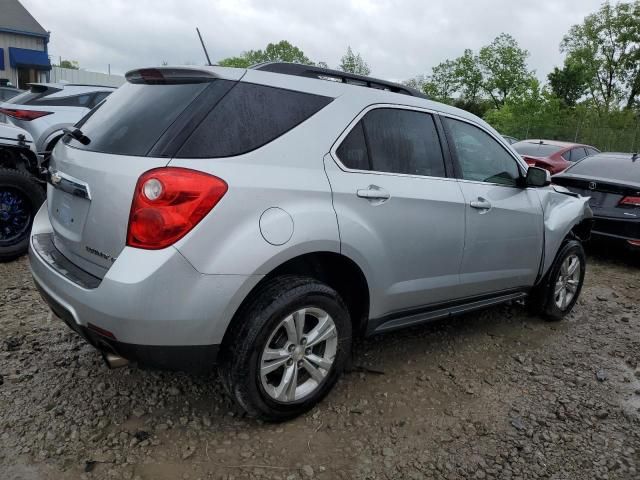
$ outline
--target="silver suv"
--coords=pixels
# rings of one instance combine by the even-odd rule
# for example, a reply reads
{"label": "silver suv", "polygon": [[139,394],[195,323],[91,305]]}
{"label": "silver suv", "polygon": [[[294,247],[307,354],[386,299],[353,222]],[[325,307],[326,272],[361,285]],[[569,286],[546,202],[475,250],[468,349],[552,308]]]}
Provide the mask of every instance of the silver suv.
{"label": "silver suv", "polygon": [[70,127],[76,123],[94,107],[115,90],[114,87],[60,83],[32,83],[27,91],[13,97],[0,104],[0,115],[6,115],[6,121],[29,132],[33,138],[38,152],[50,151],[62,136],[64,128]]}
{"label": "silver suv", "polygon": [[34,219],[29,256],[35,283],[54,312],[102,353],[111,367],[133,361],[162,368],[207,369],[218,363],[225,389],[249,415],[280,421],[308,410],[328,393],[349,361],[354,336],[376,334],[509,301],[526,300],[532,310],[560,320],[576,304],[585,272],[585,257],[580,241],[589,234],[591,213],[585,199],[550,184],[547,171],[528,167],[493,128],[470,113],[424,99],[419,93],[396,84],[319,68],[286,64],[264,64],[248,70],[216,67],[142,69],[127,73],[127,83],[78,124],[54,149],[46,203]]}

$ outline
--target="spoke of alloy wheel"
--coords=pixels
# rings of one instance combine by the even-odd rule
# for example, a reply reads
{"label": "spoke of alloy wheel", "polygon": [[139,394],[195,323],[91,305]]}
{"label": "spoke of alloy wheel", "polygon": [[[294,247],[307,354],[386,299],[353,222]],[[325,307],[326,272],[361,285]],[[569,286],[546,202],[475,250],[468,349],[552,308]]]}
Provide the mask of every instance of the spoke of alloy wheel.
{"label": "spoke of alloy wheel", "polygon": [[329,370],[330,369],[333,362],[317,355],[313,354],[305,355],[305,359],[312,363],[312,364],[316,365],[325,370]]}
{"label": "spoke of alloy wheel", "polygon": [[579,261],[577,257],[571,259],[571,262],[568,268],[568,273],[569,275],[573,275],[576,271],[579,265]]}
{"label": "spoke of alloy wheel", "polygon": [[261,369],[261,373],[263,376],[268,374],[276,370],[286,364],[288,357],[282,357],[282,358],[268,362],[263,362]]}
{"label": "spoke of alloy wheel", "polygon": [[559,301],[558,299],[559,307],[562,309],[564,309],[566,296],[566,289],[563,287],[559,294]]}
{"label": "spoke of alloy wheel", "polygon": [[314,366],[309,360],[307,356],[303,361],[303,366],[305,369],[314,380],[319,383],[325,378],[326,372],[324,372],[320,369]]}
{"label": "spoke of alloy wheel", "polygon": [[567,275],[569,259],[566,259],[562,264],[561,268],[561,272],[563,276],[565,276]]}
{"label": "spoke of alloy wheel", "polygon": [[564,287],[563,283],[559,280],[558,281],[556,284],[555,291],[554,293],[556,298],[560,295]]}
{"label": "spoke of alloy wheel", "polygon": [[301,309],[293,313],[293,319],[294,319],[297,338],[299,343],[304,335],[304,329],[306,318],[306,309]]}
{"label": "spoke of alloy wheel", "polygon": [[275,399],[283,401],[290,401],[295,399],[295,393],[297,386],[297,364],[293,363],[291,366],[286,367],[280,383],[275,389]]}
{"label": "spoke of alloy wheel", "polygon": [[578,282],[577,280],[569,280],[567,283],[567,289],[568,289],[573,293],[577,292]]}
{"label": "spoke of alloy wheel", "polygon": [[290,352],[286,348],[278,349],[267,348],[264,352],[262,357],[263,361],[269,361],[278,360],[284,358],[290,358]]}
{"label": "spoke of alloy wheel", "polygon": [[287,337],[289,342],[295,344],[299,344],[299,338],[297,334],[296,323],[292,314],[283,321],[283,325],[286,331]]}
{"label": "spoke of alloy wheel", "polygon": [[332,338],[336,336],[337,332],[334,324],[330,317],[327,315],[318,320],[319,321],[315,328],[309,332],[308,337],[307,347],[312,347]]}

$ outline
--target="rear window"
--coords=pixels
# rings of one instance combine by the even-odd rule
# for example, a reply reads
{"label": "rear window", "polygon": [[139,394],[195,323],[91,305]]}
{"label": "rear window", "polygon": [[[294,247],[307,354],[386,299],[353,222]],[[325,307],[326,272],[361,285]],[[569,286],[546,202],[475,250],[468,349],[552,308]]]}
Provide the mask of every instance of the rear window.
{"label": "rear window", "polygon": [[538,157],[546,157],[551,155],[563,149],[563,147],[553,145],[525,142],[519,142],[512,145],[513,148],[521,155],[533,156]]}
{"label": "rear window", "polygon": [[80,107],[89,108],[93,94],[92,92],[83,94],[66,96],[53,96],[49,95],[33,99],[27,103],[28,105],[41,106],[61,106]]}
{"label": "rear window", "polygon": [[11,98],[8,103],[19,105],[29,105],[35,100],[39,99],[60,91],[60,89],[55,88],[51,87],[47,87],[38,85],[34,85],[27,91],[21,93]]}
{"label": "rear window", "polygon": [[622,156],[608,157],[604,155],[600,155],[585,157],[584,159],[570,167],[566,172],[572,175],[585,176],[627,182],[640,182],[640,162],[631,160],[631,153],[627,156]]}
{"label": "rear window", "polygon": [[181,113],[209,84],[205,83],[154,85],[127,83],[106,98],[99,108],[92,111],[77,125],[90,140],[90,144],[84,145],[68,136],[64,139],[75,148],[97,152],[126,155],[145,156],[164,132],[176,119]]}
{"label": "rear window", "polygon": [[261,85],[240,82],[213,108],[178,151],[176,156],[180,158],[206,158],[236,156],[254,150],[274,140],[313,115],[333,100],[327,97]]}

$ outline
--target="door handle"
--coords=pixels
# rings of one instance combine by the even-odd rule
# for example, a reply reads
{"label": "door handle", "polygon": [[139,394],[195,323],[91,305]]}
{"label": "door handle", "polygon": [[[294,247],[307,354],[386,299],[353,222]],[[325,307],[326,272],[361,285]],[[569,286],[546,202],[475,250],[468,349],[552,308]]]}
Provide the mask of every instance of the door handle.
{"label": "door handle", "polygon": [[480,196],[477,200],[469,202],[471,207],[476,209],[488,211],[492,206],[490,202],[485,199],[481,197]]}
{"label": "door handle", "polygon": [[390,194],[385,190],[375,185],[371,185],[365,189],[361,189],[357,190],[357,196],[361,198],[372,200],[380,200],[384,201],[390,198]]}

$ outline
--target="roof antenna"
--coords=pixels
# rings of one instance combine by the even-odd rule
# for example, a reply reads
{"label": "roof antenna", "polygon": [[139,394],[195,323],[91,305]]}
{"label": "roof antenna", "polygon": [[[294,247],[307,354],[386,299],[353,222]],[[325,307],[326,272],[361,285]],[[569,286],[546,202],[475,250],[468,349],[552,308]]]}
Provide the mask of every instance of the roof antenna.
{"label": "roof antenna", "polygon": [[209,66],[213,66],[204,43],[200,32],[198,27],[196,27],[196,30],[198,35],[203,49]]}
{"label": "roof antenna", "polygon": [[632,157],[632,161],[634,162],[639,159],[639,155],[636,151],[636,153],[633,153]]}

